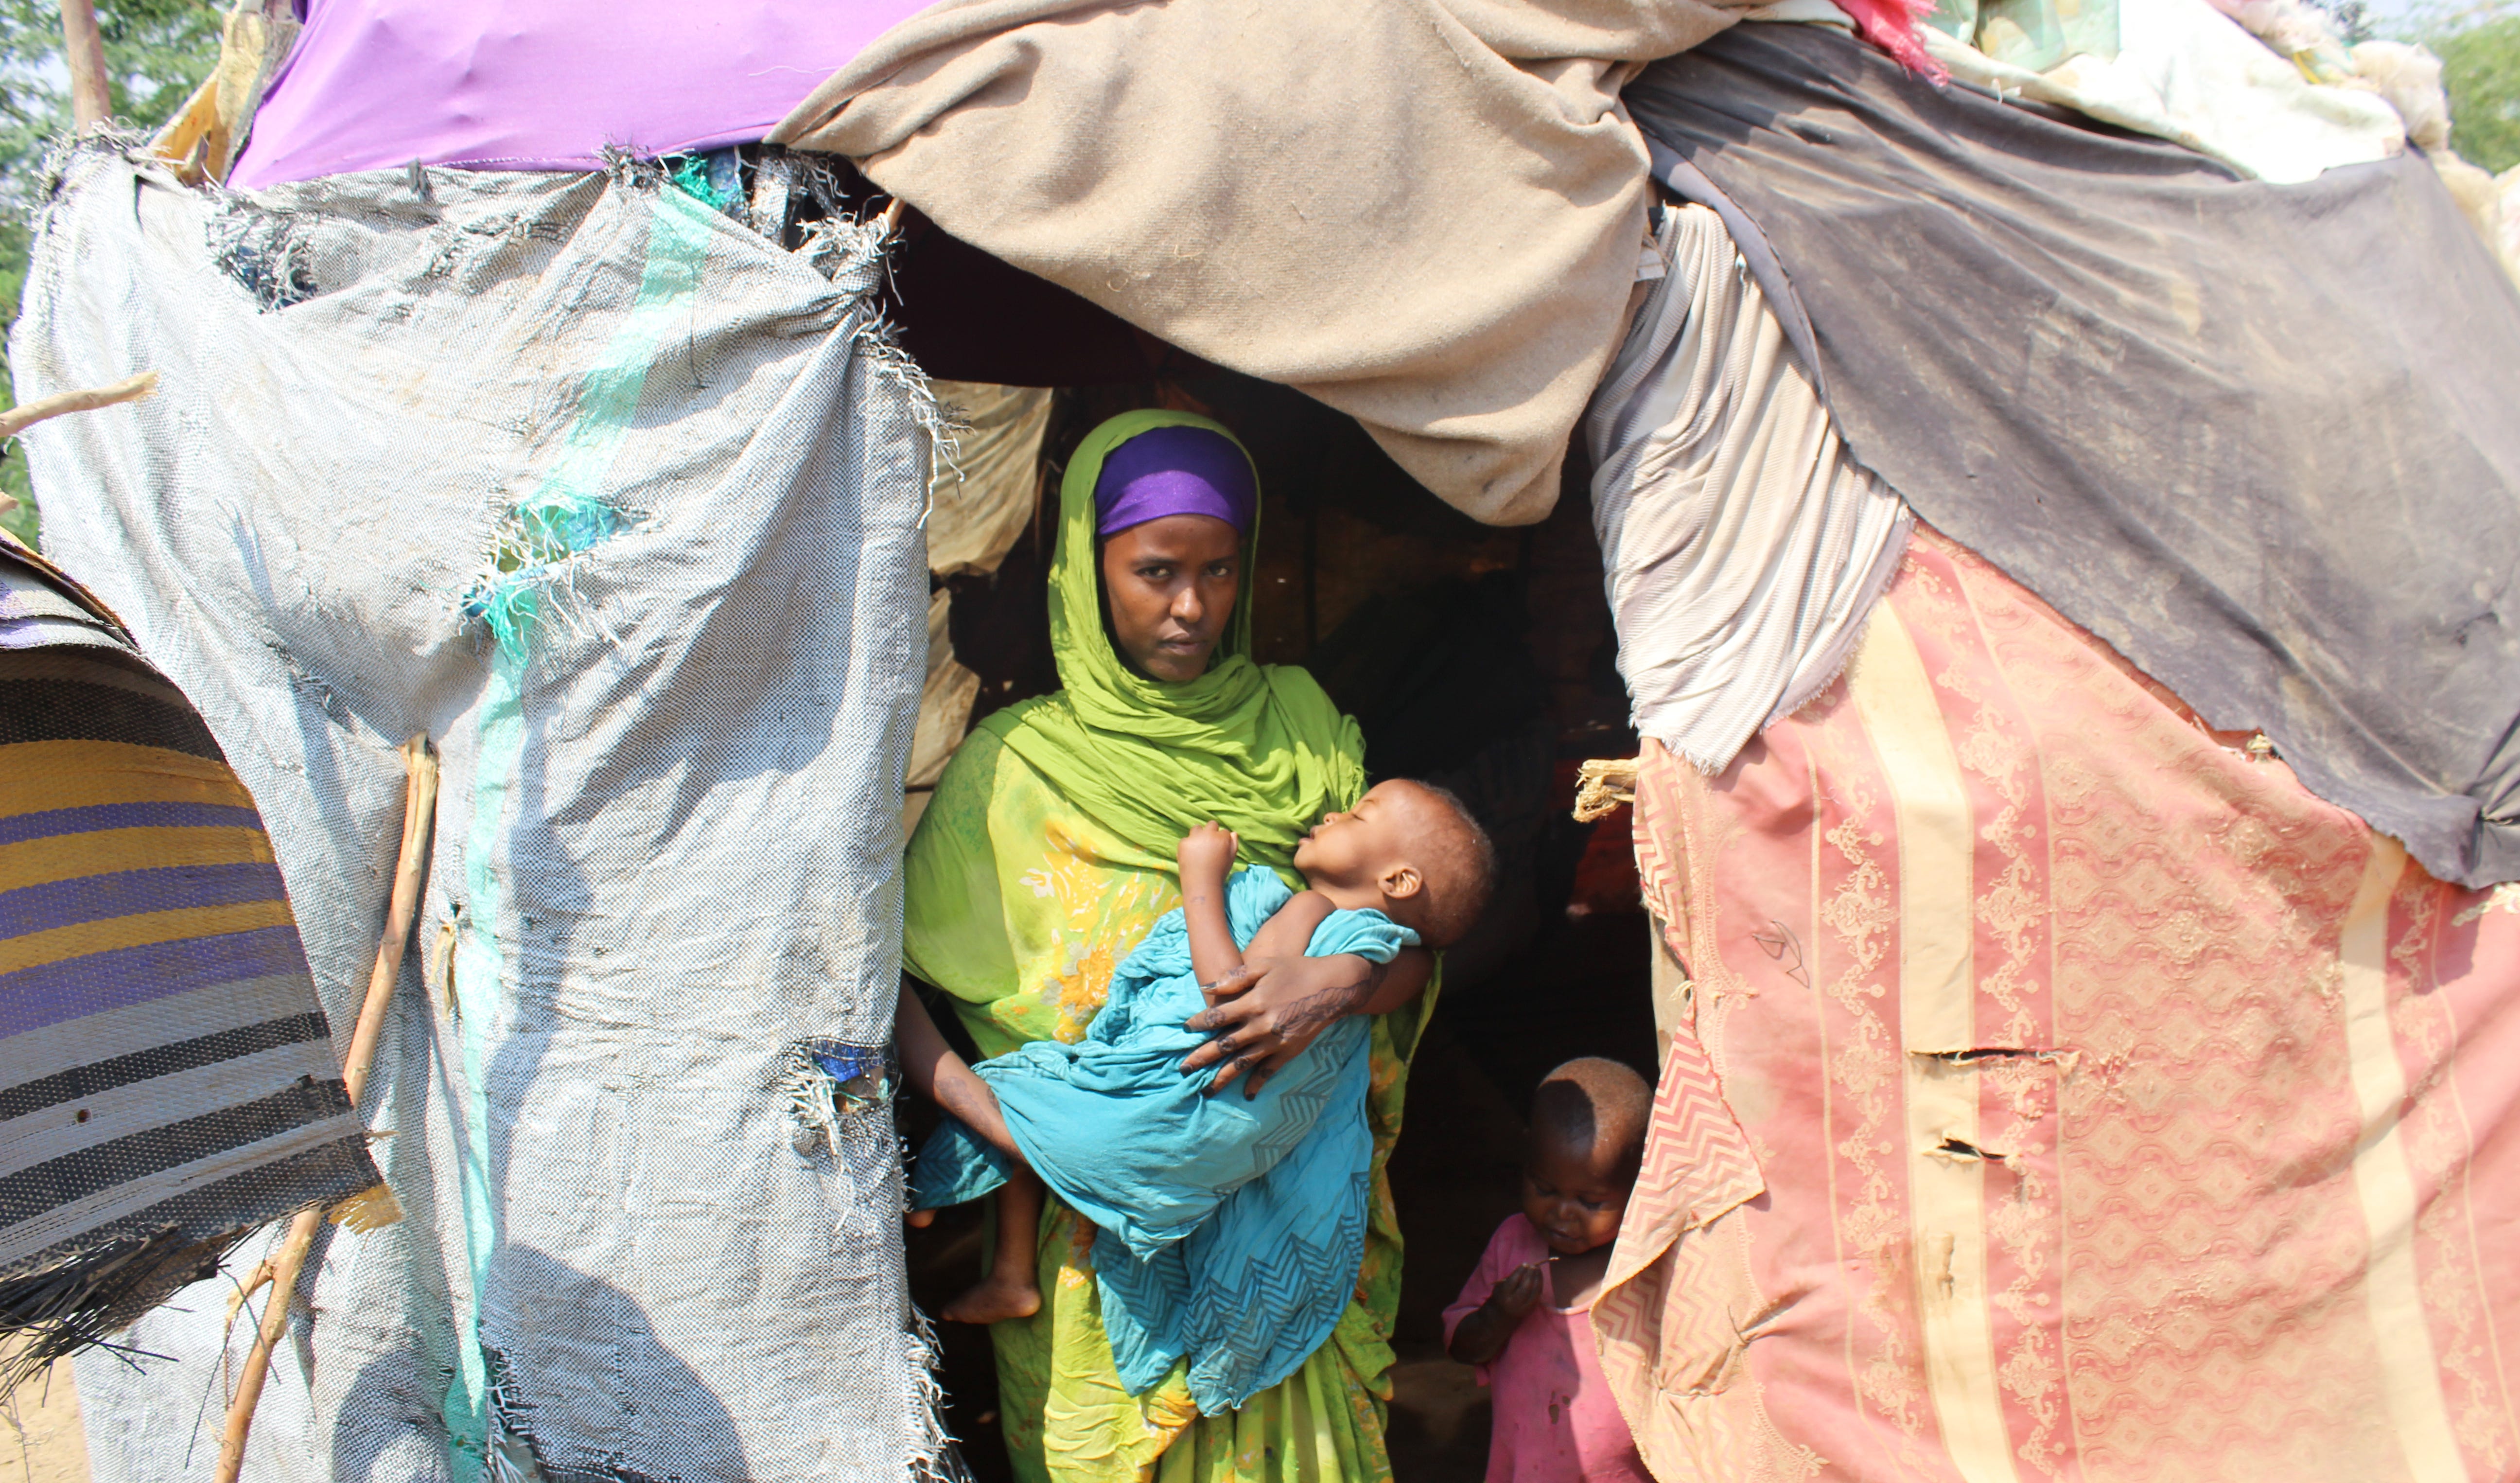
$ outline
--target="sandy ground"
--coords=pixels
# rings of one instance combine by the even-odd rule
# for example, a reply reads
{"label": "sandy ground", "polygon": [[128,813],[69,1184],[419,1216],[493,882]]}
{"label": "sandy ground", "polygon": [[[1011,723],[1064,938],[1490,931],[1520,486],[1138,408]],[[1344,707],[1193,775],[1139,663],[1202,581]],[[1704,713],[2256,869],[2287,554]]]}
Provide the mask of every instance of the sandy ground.
{"label": "sandy ground", "polygon": [[25,1383],[0,1406],[0,1483],[88,1483],[90,1472],[70,1365],[63,1362]]}

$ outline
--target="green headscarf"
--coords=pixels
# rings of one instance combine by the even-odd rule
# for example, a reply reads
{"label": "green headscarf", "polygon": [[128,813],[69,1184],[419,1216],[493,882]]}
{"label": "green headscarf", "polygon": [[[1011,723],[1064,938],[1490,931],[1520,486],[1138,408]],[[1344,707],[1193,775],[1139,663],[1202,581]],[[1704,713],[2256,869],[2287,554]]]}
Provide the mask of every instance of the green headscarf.
{"label": "green headscarf", "polygon": [[981,723],[1126,852],[1113,861],[1171,872],[1178,839],[1198,824],[1214,819],[1239,834],[1245,858],[1282,868],[1289,865],[1296,840],[1324,812],[1352,803],[1363,787],[1362,742],[1358,728],[1300,667],[1257,665],[1250,657],[1258,512],[1245,535],[1243,580],[1234,615],[1206,673],[1173,685],[1141,676],[1114,650],[1104,625],[1094,491],[1104,461],[1122,442],[1156,427],[1194,427],[1233,436],[1213,420],[1186,413],[1150,409],[1119,415],[1097,427],[1075,453],[1062,478],[1057,559],[1051,577],[1050,630],[1062,692],[996,713]]}

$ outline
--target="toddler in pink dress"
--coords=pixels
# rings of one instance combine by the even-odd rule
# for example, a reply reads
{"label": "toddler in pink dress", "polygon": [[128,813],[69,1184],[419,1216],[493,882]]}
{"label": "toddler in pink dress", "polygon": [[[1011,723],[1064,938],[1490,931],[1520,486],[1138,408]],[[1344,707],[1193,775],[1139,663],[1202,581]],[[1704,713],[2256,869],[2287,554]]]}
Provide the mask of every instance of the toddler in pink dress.
{"label": "toddler in pink dress", "polygon": [[1636,1070],[1614,1061],[1589,1057],[1568,1062],[1549,1074],[1536,1093],[1522,1184],[1523,1210],[1498,1227],[1475,1273],[1445,1314],[1448,1352],[1492,1387],[1494,1419],[1486,1483],[1652,1483],[1599,1368],[1590,1317],[1640,1165],[1651,1102],[1651,1091]]}

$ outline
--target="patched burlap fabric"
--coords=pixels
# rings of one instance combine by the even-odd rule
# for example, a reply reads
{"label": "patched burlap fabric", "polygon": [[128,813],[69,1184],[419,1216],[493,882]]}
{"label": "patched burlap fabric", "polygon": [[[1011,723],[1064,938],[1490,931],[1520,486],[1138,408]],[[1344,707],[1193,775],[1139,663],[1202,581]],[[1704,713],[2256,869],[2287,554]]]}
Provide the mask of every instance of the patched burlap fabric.
{"label": "patched burlap fabric", "polygon": [[1479,520],[1536,522],[1556,500],[1564,446],[1620,337],[1645,236],[1646,157],[1616,97],[1637,64],[1685,50],[1729,25],[1739,10],[1699,0],[1399,0],[1365,7],[1328,0],[1113,4],[1106,0],[975,0],[934,6],[893,29],[798,106],[772,138],[856,157],[867,173],[953,234],[1220,365],[1296,387],[1356,418],[1418,481]]}
{"label": "patched burlap fabric", "polygon": [[[45,423],[26,437],[49,543],[124,614],[151,659],[182,685],[259,805],[332,1022],[349,1023],[371,969],[402,814],[401,737],[436,738],[445,765],[418,935],[381,1039],[366,1107],[403,1223],[319,1244],[254,1422],[247,1483],[517,1477],[771,1483],[908,1477],[946,1459],[900,1253],[900,1167],[880,1073],[898,981],[900,803],[924,645],[922,382],[872,325],[881,234],[832,221],[793,253],[652,176],[388,170],[237,196],[185,188],[158,167],[86,147],[47,202],[10,360],[22,395],[109,382],[150,366],[163,385],[147,403]],[[133,1330],[138,1366],[94,1356],[77,1376],[97,1483],[148,1483],[206,1468],[218,1450],[219,1391],[251,1330],[226,1331],[227,1282],[192,1286]]]}

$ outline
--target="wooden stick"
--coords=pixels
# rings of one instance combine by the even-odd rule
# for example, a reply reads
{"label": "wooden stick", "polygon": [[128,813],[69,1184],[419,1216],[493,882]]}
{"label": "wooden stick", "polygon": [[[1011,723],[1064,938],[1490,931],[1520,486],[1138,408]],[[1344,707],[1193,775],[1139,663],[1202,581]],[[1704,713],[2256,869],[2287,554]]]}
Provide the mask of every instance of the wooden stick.
{"label": "wooden stick", "polygon": [[426,734],[416,735],[400,748],[408,770],[403,837],[385,923],[370,983],[344,1062],[344,1080],[348,1097],[355,1106],[363,1094],[389,1001],[416,922],[427,873],[438,784],[438,759]]}
{"label": "wooden stick", "polygon": [[[384,1016],[418,913],[427,871],[438,779],[437,759],[425,734],[413,737],[401,749],[408,773],[400,850],[385,921],[369,986],[344,1062],[343,1083],[354,1109],[366,1084]],[[235,1483],[241,1471],[248,1431],[267,1374],[270,1357],[287,1326],[288,1312],[303,1263],[325,1217],[321,1207],[301,1211],[292,1220],[277,1257],[271,1263],[271,1292],[227,1415],[216,1472],[217,1483]]]}
{"label": "wooden stick", "polygon": [[60,0],[65,41],[64,61],[70,79],[74,129],[82,133],[106,119],[112,110],[106,60],[92,0]]}
{"label": "wooden stick", "polygon": [[68,413],[86,411],[153,396],[158,386],[158,374],[152,369],[107,386],[57,393],[14,408],[0,415],[0,439],[14,436],[34,424]]}

